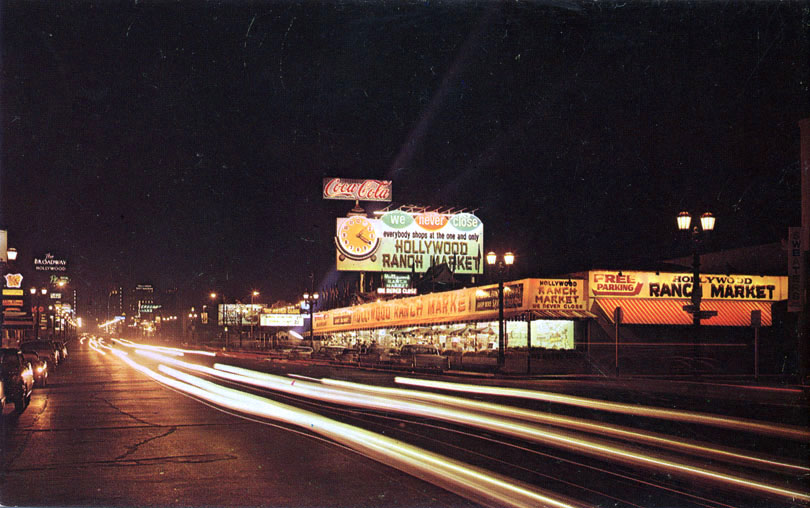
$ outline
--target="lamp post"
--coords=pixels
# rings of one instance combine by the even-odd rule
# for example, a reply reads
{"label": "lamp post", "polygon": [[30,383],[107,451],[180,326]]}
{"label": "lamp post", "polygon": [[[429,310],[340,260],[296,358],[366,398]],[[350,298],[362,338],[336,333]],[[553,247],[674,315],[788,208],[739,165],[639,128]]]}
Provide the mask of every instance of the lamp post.
{"label": "lamp post", "polygon": [[33,304],[36,310],[36,317],[34,323],[35,340],[38,340],[39,336],[40,320],[40,310],[38,294],[46,295],[48,291],[47,288],[42,288],[38,290],[34,287],[30,288],[30,292],[32,296]]}
{"label": "lamp post", "polygon": [[514,260],[514,255],[510,252],[505,253],[500,260],[495,252],[489,252],[486,257],[487,264],[491,266],[495,266],[497,270],[498,282],[499,315],[498,320],[498,370],[503,369],[505,362],[505,347],[504,324],[504,275],[505,269],[513,264]]}
{"label": "lamp post", "polygon": [[259,291],[253,290],[251,294],[250,322],[251,323],[250,334],[251,345],[254,340],[254,319],[257,315],[255,312],[254,306],[255,302],[254,301],[256,296],[259,296]]}
{"label": "lamp post", "polygon": [[308,306],[310,322],[309,327],[309,333],[310,347],[314,349],[313,322],[314,308],[314,304],[319,300],[319,294],[316,292],[311,293],[305,292],[303,295],[303,301],[307,303]]}
{"label": "lamp post", "polygon": [[718,313],[715,311],[701,311],[702,289],[700,275],[700,262],[701,246],[708,234],[714,229],[715,218],[709,211],[700,216],[700,228],[696,225],[690,229],[692,218],[688,212],[684,211],[677,216],[677,223],[679,231],[689,232],[692,249],[692,281],[691,304],[684,306],[684,310],[693,315],[694,339],[694,371],[696,375],[698,371],[697,365],[701,320],[710,318]]}
{"label": "lamp post", "polygon": [[[229,334],[228,325],[227,312],[225,304],[225,297],[224,293],[219,295],[215,292],[210,292],[210,298],[216,303],[217,298],[220,297],[221,299],[223,310],[223,323],[225,335],[225,349],[227,349],[229,345]],[[217,321],[219,316],[218,312],[218,308],[215,308],[215,314]]]}

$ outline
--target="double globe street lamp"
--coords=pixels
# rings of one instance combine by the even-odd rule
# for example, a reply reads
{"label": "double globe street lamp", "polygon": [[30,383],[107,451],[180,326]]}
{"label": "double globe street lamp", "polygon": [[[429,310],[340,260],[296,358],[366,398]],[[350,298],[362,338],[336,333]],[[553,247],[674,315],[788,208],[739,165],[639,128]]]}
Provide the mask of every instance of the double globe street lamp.
{"label": "double globe street lamp", "polygon": [[514,254],[510,252],[505,253],[500,260],[496,252],[489,252],[486,257],[487,264],[496,267],[498,279],[498,295],[499,307],[498,330],[498,369],[501,370],[505,363],[504,311],[504,273],[507,267],[511,266],[514,262]]}
{"label": "double globe street lamp", "polygon": [[718,311],[709,311],[701,310],[702,292],[700,273],[700,261],[701,247],[709,233],[714,229],[716,219],[709,211],[700,216],[700,228],[696,225],[690,229],[692,218],[688,212],[682,211],[677,218],[678,229],[690,235],[690,241],[692,248],[692,281],[691,304],[684,306],[684,310],[693,315],[694,336],[694,370],[697,374],[697,368],[700,326],[702,319],[708,319],[716,315]]}
{"label": "double globe street lamp", "polygon": [[36,310],[34,325],[34,339],[37,340],[39,339],[39,333],[41,317],[41,309],[45,310],[40,306],[40,302],[38,296],[40,292],[44,297],[48,292],[47,288],[42,288],[38,290],[37,288],[31,286],[30,291],[31,296],[32,294],[32,304]]}
{"label": "double globe street lamp", "polygon": [[306,302],[308,308],[310,321],[309,324],[309,333],[310,347],[314,349],[313,322],[314,308],[314,304],[319,300],[319,294],[316,292],[310,293],[306,291],[303,295],[303,302]]}

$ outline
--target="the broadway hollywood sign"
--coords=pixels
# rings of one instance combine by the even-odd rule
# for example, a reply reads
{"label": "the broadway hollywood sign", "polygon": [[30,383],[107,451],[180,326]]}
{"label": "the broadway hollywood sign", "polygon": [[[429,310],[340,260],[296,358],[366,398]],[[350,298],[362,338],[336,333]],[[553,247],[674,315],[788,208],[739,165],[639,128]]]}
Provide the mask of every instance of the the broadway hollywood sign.
{"label": "the broadway hollywood sign", "polygon": [[323,181],[323,199],[329,199],[363,201],[379,201],[390,202],[392,194],[392,181],[365,179],[355,179],[325,178]]}
{"label": "the broadway hollywood sign", "polygon": [[43,258],[34,258],[34,266],[36,271],[55,271],[64,272],[67,268],[67,261],[64,259],[56,259],[51,253],[47,253]]}

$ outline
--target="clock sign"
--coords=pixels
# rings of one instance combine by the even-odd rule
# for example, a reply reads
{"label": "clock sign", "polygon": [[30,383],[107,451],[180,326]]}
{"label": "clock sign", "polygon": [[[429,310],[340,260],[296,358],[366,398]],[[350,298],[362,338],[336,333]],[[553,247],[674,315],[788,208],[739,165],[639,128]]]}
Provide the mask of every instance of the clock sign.
{"label": "clock sign", "polygon": [[373,223],[367,218],[360,216],[354,216],[347,219],[338,227],[337,234],[335,238],[336,244],[342,260],[347,258],[353,260],[364,260],[371,257],[372,261],[376,260],[375,254],[380,244],[380,238]]}

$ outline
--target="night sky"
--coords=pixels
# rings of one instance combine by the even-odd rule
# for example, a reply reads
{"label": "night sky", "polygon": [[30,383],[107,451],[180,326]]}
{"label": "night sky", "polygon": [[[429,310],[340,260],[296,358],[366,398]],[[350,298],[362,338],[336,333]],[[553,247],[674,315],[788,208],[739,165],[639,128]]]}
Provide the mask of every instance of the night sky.
{"label": "night sky", "polygon": [[673,219],[681,209],[718,216],[713,245],[717,249],[778,241],[800,220],[798,119],[810,116],[810,5],[806,2],[566,2],[561,0],[529,2],[296,2],[2,2],[2,142],[0,223],[24,260],[50,252],[68,259],[74,284],[101,293],[113,285],[149,282],[161,289],[178,286],[189,302],[218,287],[235,296],[259,289],[266,301],[297,298],[313,274],[324,281],[335,264],[334,221],[354,203],[321,199],[323,177],[392,179],[394,203],[474,208],[484,223],[486,249],[513,250],[519,258],[514,275],[543,276],[619,263],[632,269],[634,263],[683,255]]}

